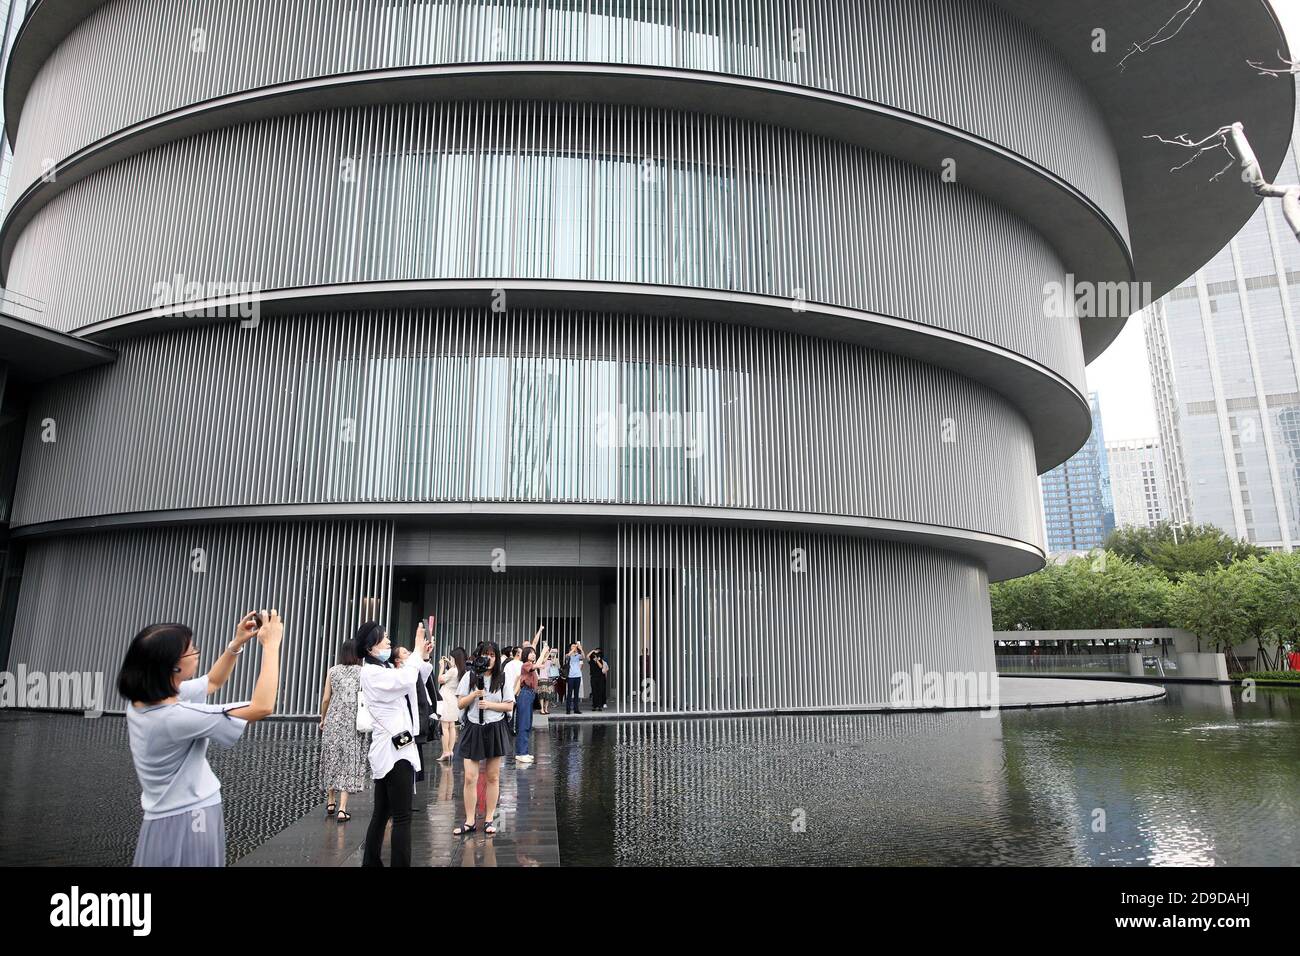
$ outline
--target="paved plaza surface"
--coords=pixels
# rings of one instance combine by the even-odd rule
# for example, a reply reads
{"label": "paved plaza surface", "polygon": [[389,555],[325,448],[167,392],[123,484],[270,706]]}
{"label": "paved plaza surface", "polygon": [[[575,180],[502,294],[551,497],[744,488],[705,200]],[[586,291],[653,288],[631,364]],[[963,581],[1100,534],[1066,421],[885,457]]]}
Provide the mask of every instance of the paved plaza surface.
{"label": "paved plaza surface", "polygon": [[[491,836],[484,834],[481,812],[477,831],[464,837],[451,834],[463,820],[462,771],[459,760],[454,766],[434,761],[440,745],[425,746],[426,780],[418,784],[412,823],[412,866],[558,866],[560,862],[551,748],[544,718],[539,718],[541,731],[533,735],[535,762],[528,766],[516,765],[512,756],[502,762],[497,822],[500,832]],[[372,810],[373,789],[350,797],[348,809],[353,819],[343,824],[325,813],[323,804],[240,860],[239,866],[361,866],[364,841]],[[386,866],[391,858],[387,835],[382,856]]]}

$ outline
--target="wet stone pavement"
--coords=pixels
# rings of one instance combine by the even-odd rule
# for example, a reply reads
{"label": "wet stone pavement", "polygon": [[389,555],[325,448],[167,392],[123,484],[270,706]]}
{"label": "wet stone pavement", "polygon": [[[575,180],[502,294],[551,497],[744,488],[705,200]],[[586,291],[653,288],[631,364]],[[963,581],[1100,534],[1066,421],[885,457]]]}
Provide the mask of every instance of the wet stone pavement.
{"label": "wet stone pavement", "polygon": [[[463,773],[459,760],[453,765],[434,761],[441,747],[436,743],[423,749],[426,780],[417,786],[412,823],[412,866],[464,866],[469,867],[560,866],[551,748],[543,717],[534,736],[535,764],[517,767],[512,756],[502,762],[497,819],[498,833],[489,837],[483,831],[482,806],[478,808],[476,832],[461,837],[451,834],[463,817]],[[323,804],[241,860],[240,866],[361,866],[366,829],[371,817],[373,789],[349,797],[350,822],[341,824],[325,814]],[[381,857],[386,866],[392,857],[387,834]]]}

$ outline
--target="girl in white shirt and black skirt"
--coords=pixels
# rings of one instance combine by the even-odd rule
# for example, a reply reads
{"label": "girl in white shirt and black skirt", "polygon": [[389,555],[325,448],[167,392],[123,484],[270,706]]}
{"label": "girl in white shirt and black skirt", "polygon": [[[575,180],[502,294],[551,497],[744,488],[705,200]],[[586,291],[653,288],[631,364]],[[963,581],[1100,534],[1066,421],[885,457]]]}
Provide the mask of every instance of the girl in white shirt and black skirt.
{"label": "girl in white shirt and black skirt", "polygon": [[458,705],[463,711],[467,708],[464,733],[460,744],[464,770],[464,798],[465,822],[452,831],[456,836],[474,832],[476,828],[477,788],[480,762],[485,763],[486,797],[485,835],[494,835],[498,830],[495,818],[499,793],[499,774],[502,758],[512,749],[505,718],[514,708],[514,690],[505,679],[504,668],[495,643],[485,642],[479,644],[457,687]]}

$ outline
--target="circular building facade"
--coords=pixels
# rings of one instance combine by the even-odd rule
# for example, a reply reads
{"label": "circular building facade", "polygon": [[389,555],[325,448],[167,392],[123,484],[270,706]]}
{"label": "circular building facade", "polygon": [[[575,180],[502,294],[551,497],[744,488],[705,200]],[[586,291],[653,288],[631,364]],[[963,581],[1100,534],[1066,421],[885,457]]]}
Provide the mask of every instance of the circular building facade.
{"label": "circular building facade", "polygon": [[[1257,88],[1233,64],[1285,45],[1268,4],[1251,0],[1201,13],[1178,40],[1117,70],[1120,45],[1144,38],[1168,18],[1104,0],[1049,14],[1027,0],[787,0],[745,11],[733,4],[446,0],[226,0],[67,2],[33,3],[7,66],[4,108],[14,155],[0,253],[7,288],[39,306],[14,333],[7,363],[27,413],[8,527],[22,560],[8,666],[114,673],[126,640],[147,620],[180,619],[219,636],[251,605],[280,607],[290,625],[283,709],[313,714],[322,673],[358,621],[377,617],[408,643],[417,621],[435,614],[441,646],[520,642],[543,623],[553,644],[603,648],[611,667],[611,704],[622,713],[710,713],[888,705],[899,673],[993,674],[987,583],[1036,571],[1045,559],[1036,476],[1071,456],[1091,430],[1083,367],[1116,336],[1127,314],[1084,317],[1050,308],[1051,289],[1146,282],[1157,296],[1198,267],[1248,218],[1258,200],[1238,183],[1171,177],[1169,156],[1142,135],[1244,122],[1267,171],[1281,164],[1294,103],[1286,83]],[[1224,66],[1175,84],[1184,57],[1204,64],[1209,50]]]}

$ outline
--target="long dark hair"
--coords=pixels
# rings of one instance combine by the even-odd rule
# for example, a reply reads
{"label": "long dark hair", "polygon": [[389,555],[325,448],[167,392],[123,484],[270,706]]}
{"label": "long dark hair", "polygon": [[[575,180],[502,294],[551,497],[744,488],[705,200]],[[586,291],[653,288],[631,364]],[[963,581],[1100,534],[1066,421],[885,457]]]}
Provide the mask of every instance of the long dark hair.
{"label": "long dark hair", "polygon": [[463,647],[458,646],[451,651],[450,655],[457,671],[457,680],[464,676],[466,669],[466,664],[468,656],[467,650]]}
{"label": "long dark hair", "polygon": [[367,621],[359,626],[354,637],[355,652],[359,660],[369,664],[386,667],[392,666],[391,657],[389,662],[381,661],[371,655],[371,651],[385,636],[384,628],[376,621]]}
{"label": "long dark hair", "polygon": [[485,689],[491,692],[500,692],[504,685],[504,667],[499,649],[495,642],[485,641],[478,644],[474,654],[475,658],[485,656],[490,649],[493,656],[493,666],[483,676],[491,679],[484,682]]}

